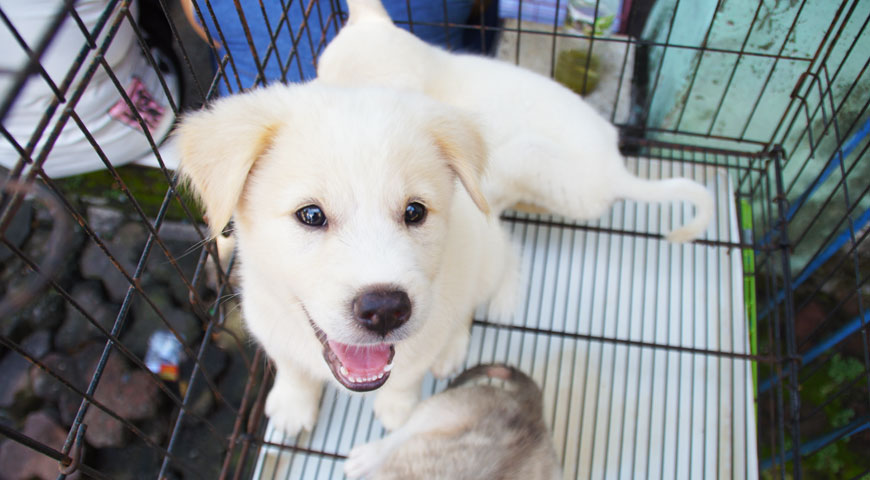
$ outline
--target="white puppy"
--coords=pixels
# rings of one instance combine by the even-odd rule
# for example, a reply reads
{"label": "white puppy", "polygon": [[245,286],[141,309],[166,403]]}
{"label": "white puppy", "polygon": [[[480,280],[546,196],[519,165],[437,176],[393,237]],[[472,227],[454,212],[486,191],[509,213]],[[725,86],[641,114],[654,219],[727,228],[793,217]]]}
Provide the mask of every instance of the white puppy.
{"label": "white puppy", "polygon": [[616,199],[625,198],[642,201],[688,200],[696,206],[696,216],[687,224],[669,233],[667,239],[674,242],[689,241],[707,229],[713,212],[713,198],[702,185],[686,179],[651,181],[638,178],[628,172],[619,151],[617,130],[574,93],[551,79],[506,63],[480,56],[452,54],[427,44],[406,31],[395,27],[379,0],[348,0],[350,12],[348,23],[326,48],[318,64],[318,80],[345,85],[378,85],[418,91],[472,114],[479,124],[490,155],[489,174],[483,184],[483,191],[495,213],[518,203],[529,204],[577,219],[594,219],[605,213]]}
{"label": "white puppy", "polygon": [[428,369],[443,377],[461,366],[468,341],[468,324],[474,308],[492,295],[511,269],[509,240],[489,211],[479,186],[486,155],[478,130],[462,113],[421,95],[376,88],[348,88],[313,84],[297,86],[276,86],[219,100],[209,109],[186,116],[179,129],[183,173],[202,200],[215,235],[233,215],[240,267],[243,312],[248,328],[275,363],[278,372],[265,406],[274,425],[290,434],[314,427],[323,381],[331,378],[352,391],[380,390],[375,402],[375,412],[386,427],[393,430],[406,419],[419,397],[421,381]]}

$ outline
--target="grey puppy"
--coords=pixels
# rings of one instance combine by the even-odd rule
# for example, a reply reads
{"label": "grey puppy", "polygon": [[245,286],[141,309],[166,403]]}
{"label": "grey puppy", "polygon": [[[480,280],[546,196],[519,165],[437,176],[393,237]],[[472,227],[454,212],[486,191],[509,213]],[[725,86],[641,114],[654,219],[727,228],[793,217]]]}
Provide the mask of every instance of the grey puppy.
{"label": "grey puppy", "polygon": [[[381,439],[353,448],[345,465],[345,473],[349,478],[390,479],[534,479],[553,480],[561,478],[561,469],[543,416],[541,391],[530,377],[515,368],[505,365],[479,365],[464,372],[455,379],[446,390],[420,403],[403,426]],[[501,385],[481,384],[488,378],[500,380]]]}

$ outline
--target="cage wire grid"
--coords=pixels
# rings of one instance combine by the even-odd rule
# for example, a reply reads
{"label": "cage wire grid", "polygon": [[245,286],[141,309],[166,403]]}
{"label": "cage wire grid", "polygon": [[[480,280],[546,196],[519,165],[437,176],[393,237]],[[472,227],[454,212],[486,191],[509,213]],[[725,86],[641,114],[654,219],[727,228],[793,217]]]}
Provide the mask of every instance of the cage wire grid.
{"label": "cage wire grid", "polygon": [[[749,353],[743,316],[740,240],[733,208],[721,210],[711,234],[698,244],[681,248],[657,241],[660,232],[691,216],[687,208],[666,209],[627,202],[594,225],[581,225],[558,218],[520,213],[506,215],[505,221],[521,247],[523,264],[529,275],[517,311],[510,319],[491,319],[484,309],[476,314],[467,364],[506,362],[518,366],[538,380],[544,392],[545,416],[553,427],[555,444],[564,464],[566,478],[618,478],[754,477],[754,427],[746,423],[752,409],[750,359],[771,360]],[[333,478],[342,468],[338,461],[352,446],[381,436],[382,428],[372,417],[371,401],[329,388],[321,404],[322,411],[314,432],[294,439],[267,429],[270,444],[260,456],[256,478]],[[658,177],[678,174],[711,182],[722,205],[735,205],[727,175],[716,174],[723,161],[670,149],[651,152],[665,159],[629,158],[629,164],[642,176]],[[447,383],[429,378],[423,388],[424,397],[442,390]],[[693,301],[702,292],[709,292],[708,303]],[[709,326],[692,318],[710,319]],[[668,300],[656,303],[648,300],[661,297]],[[684,408],[688,415],[681,417],[677,410]],[[656,374],[656,365],[667,374]]]}
{"label": "cage wire grid", "polygon": [[[541,72],[553,76],[560,42],[579,42],[588,51],[614,45],[619,59],[609,118],[621,128],[629,166],[643,176],[687,175],[706,181],[717,197],[717,219],[704,237],[686,246],[667,245],[660,232],[690,216],[688,208],[619,202],[605,218],[584,224],[550,216],[508,212],[502,219],[519,243],[528,274],[524,299],[512,319],[490,319],[484,310],[476,313],[468,364],[496,360],[512,362],[536,378],[545,394],[546,413],[567,478],[646,477],[800,478],[831,449],[866,435],[870,420],[870,350],[868,342],[866,243],[870,193],[866,170],[868,125],[867,66],[869,1],[791,2],[789,9],[772,12],[764,2],[751,2],[745,20],[734,25],[722,0],[701,26],[704,35],[690,42],[679,34],[693,7],[678,0],[667,3],[656,37],[636,30],[625,36],[569,33],[556,24],[529,24],[522,19],[493,26],[483,20],[495,5],[477,2],[478,24],[414,21],[413,9],[399,25],[455,28],[474,33],[484,47],[510,38],[512,61],[523,65],[523,51],[542,41],[549,54]],[[51,291],[99,332],[100,352],[82,383],[26,346],[21,327],[0,334],[5,357],[19,357],[75,398],[76,407],[61,443],[39,440],[5,412],[0,431],[7,441],[57,461],[59,477],[113,478],[99,464],[100,452],[86,441],[91,411],[99,411],[121,425],[130,442],[159,458],[144,475],[160,478],[334,478],[350,446],[384,433],[372,418],[370,402],[326,389],[317,428],[309,435],[286,439],[269,429],[262,408],[273,372],[266,356],[229,324],[234,314],[229,268],[221,267],[196,207],[176,187],[176,174],[164,165],[162,147],[105,58],[119,31],[129,28],[159,80],[173,115],[214,97],[222,84],[231,92],[245,89],[231,55],[182,39],[186,25],[173,2],[109,0],[90,29],[76,11],[76,2],[59,2],[39,35],[31,38],[19,31],[6,5],[0,3],[0,21],[27,60],[1,72],[0,134],[19,158],[4,181],[0,207],[0,241],[31,273],[26,282],[4,289],[0,318],[22,315],[27,305]],[[144,226],[144,244],[132,263],[118,256],[111,241],[91,224],[87,207],[68,186],[42,169],[64,129],[79,130],[100,158],[122,201],[123,214]],[[116,168],[75,108],[96,76],[107,76],[143,131],[165,183],[157,206],[144,205],[128,185],[137,173]],[[263,66],[274,55],[286,79],[304,75],[302,56],[317,57],[347,15],[339,1],[281,1],[283,11],[264,54],[256,47],[242,10],[239,17],[262,84],[267,76]],[[76,251],[72,231],[94,246],[119,274],[126,290],[108,326],[73,295],[62,261]],[[125,417],[98,390],[111,365],[110,357],[120,357],[131,371],[142,372],[171,413],[160,435]],[[167,382],[149,370],[124,336],[139,320],[131,314],[142,301],[179,343],[190,365],[180,382]],[[166,19],[180,69],[189,73],[186,104],[169,88],[135,15],[146,3]],[[199,325],[193,341],[164,310],[146,279],[156,258],[166,264],[188,297],[186,311]],[[14,240],[13,219],[29,199],[46,206],[52,230],[45,254],[36,256]],[[12,134],[5,123],[29,82],[41,82],[53,93],[43,115],[25,138]],[[64,25],[76,25],[84,39],[61,76],[50,74],[41,61]],[[688,63],[684,101],[662,119],[654,116],[674,61]],[[218,348],[233,352],[243,366],[246,381],[227,392],[208,357]],[[213,78],[195,74],[195,49],[210,49],[216,60]],[[197,391],[205,391],[226,414],[218,420],[196,408]],[[179,224],[188,228],[195,248],[178,252],[169,236]],[[789,46],[815,15],[826,21],[801,48]],[[786,28],[764,49],[756,38],[773,17]],[[725,65],[717,93],[698,101],[714,65]],[[818,321],[798,331],[798,312],[827,301]],[[191,459],[190,450],[213,448],[219,461],[205,466]],[[846,352],[857,352],[853,375],[833,375]],[[853,414],[836,425],[817,426],[828,414],[845,412],[844,398]],[[205,11],[194,2],[194,15],[203,23],[216,15],[207,2]],[[830,379],[817,398],[804,399],[801,392],[817,388],[820,378]],[[644,8],[631,8],[625,22],[643,24]],[[424,396],[443,390],[446,382],[427,379]],[[714,430],[732,441],[696,443]],[[637,374],[664,364],[663,377]],[[720,35],[727,24],[737,31],[730,43]],[[848,476],[859,479],[870,471],[863,463]],[[206,289],[207,271],[218,272],[216,285]],[[290,38],[291,52],[275,48],[281,38]],[[710,109],[706,122],[696,122],[694,112]],[[219,27],[211,44],[228,42]],[[292,25],[291,9],[298,9],[302,24]],[[181,265],[191,255],[196,259],[191,272]],[[755,81],[749,96],[737,86]],[[619,111],[619,102],[632,104],[627,114]],[[196,430],[196,445],[185,433]],[[179,219],[166,219],[173,208]]]}

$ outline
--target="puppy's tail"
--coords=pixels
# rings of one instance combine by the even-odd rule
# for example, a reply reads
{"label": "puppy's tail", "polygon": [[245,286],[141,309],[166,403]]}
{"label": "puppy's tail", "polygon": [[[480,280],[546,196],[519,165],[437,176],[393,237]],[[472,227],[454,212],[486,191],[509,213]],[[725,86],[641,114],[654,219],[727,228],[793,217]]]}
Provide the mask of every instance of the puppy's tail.
{"label": "puppy's tail", "polygon": [[391,18],[380,0],[348,0],[349,15],[348,22],[348,26],[362,21],[375,20],[385,20],[391,22]]}
{"label": "puppy's tail", "polygon": [[665,235],[666,239],[671,242],[680,243],[692,240],[702,234],[708,227],[714,213],[714,200],[709,191],[700,183],[684,178],[674,178],[658,180],[650,180],[628,175],[625,180],[625,184],[622,189],[622,197],[634,200],[648,202],[661,202],[683,200],[691,202],[695,207],[695,216],[689,222]]}
{"label": "puppy's tail", "polygon": [[536,383],[533,379],[523,372],[514,367],[504,364],[481,364],[464,371],[450,382],[448,388],[455,388],[479,378],[493,378],[502,380],[513,385],[516,394],[521,400],[532,408],[536,408],[540,409],[542,404],[542,395],[540,390]]}

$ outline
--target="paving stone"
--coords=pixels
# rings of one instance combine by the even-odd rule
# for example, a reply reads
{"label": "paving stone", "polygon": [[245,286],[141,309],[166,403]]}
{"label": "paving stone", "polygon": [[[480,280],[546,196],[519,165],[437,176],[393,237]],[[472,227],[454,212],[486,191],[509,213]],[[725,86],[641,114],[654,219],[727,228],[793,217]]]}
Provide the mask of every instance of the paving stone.
{"label": "paving stone", "polygon": [[[138,295],[134,302],[132,318],[122,334],[121,339],[131,351],[143,358],[147,351],[149,339],[153,333],[159,330],[170,330],[150,304]],[[162,314],[166,321],[182,338],[186,344],[192,345],[197,343],[203,332],[202,324],[196,316],[192,313],[176,307],[166,288],[149,288],[145,290],[149,298]]]}
{"label": "paving stone", "polygon": [[[146,278],[149,285],[159,285],[166,289],[172,299],[179,305],[189,305],[190,290],[175,268],[162,250],[155,248],[150,257],[146,273]],[[166,243],[179,268],[184,274],[188,282],[192,282],[198,258],[198,249],[193,253],[188,253],[194,243],[186,243],[180,246],[178,242],[167,241]]]}
{"label": "paving stone", "polygon": [[[30,370],[33,363],[24,356],[9,350],[0,360],[0,408],[12,409],[17,412],[22,412],[27,410],[30,403],[35,400],[30,375]],[[20,342],[20,347],[33,359],[40,359],[47,354],[50,346],[50,333],[46,330],[40,330],[33,333]]]}
{"label": "paving stone", "polygon": [[[17,212],[12,218],[11,222],[5,231],[4,235],[7,240],[16,247],[20,247],[31,232],[31,228],[33,213],[33,202],[30,200],[24,200],[21,204]],[[0,242],[0,261],[7,261],[15,255],[11,250]]]}
{"label": "paving stone", "polygon": [[[120,304],[123,300],[130,284],[128,280],[95,242],[89,241],[85,247],[80,258],[79,265],[82,274],[85,278],[101,280],[108,294],[111,301]],[[140,256],[147,237],[147,229],[139,223],[131,222],[121,226],[110,240],[104,240],[106,247],[122,268],[132,277],[135,271],[136,264]]]}
{"label": "paving stone", "polygon": [[115,232],[119,229],[124,220],[123,213],[115,209],[98,205],[89,205],[87,208],[87,217],[90,228],[102,237],[111,238]]}
{"label": "paving stone", "polygon": [[[178,449],[179,459],[189,465],[195,465],[204,478],[218,478],[225,453],[225,445],[214,436],[210,429],[201,422],[187,419],[180,431],[177,444],[189,446],[184,449]],[[220,432],[231,432],[235,421],[235,414],[227,408],[219,408],[206,419]],[[185,471],[181,470],[182,476],[186,478]]]}
{"label": "paving stone", "polygon": [[[207,372],[212,383],[217,386],[219,392],[225,397],[233,398],[241,393],[231,390],[239,386],[234,384],[229,388],[225,388],[225,381],[227,366],[230,359],[226,352],[211,343],[205,352],[201,363]],[[216,402],[214,391],[205,380],[202,369],[199,369],[191,394],[190,410],[197,415],[204,417],[211,412]],[[186,384],[190,379],[193,368],[195,364],[192,360],[185,360],[181,366],[180,379]],[[241,391],[245,390],[242,385]]]}
{"label": "paving stone", "polygon": [[[130,284],[126,278],[95,243],[89,242],[80,256],[79,265],[82,276],[89,279],[100,280],[113,302],[122,303]],[[122,267],[132,276],[135,266],[129,261],[117,256],[116,252],[108,245],[109,250],[115,255]]]}
{"label": "paving stone", "polygon": [[[68,352],[74,351],[90,340],[95,339],[104,340],[108,338],[81,313],[67,302],[65,318],[55,337],[55,346],[60,350]],[[72,297],[82,308],[86,312],[106,330],[110,331],[113,325],[120,306],[108,302],[103,293],[99,282],[93,281],[86,281],[75,284],[70,293]]]}
{"label": "paving stone", "polygon": [[[145,419],[155,414],[158,404],[158,387],[154,380],[145,372],[137,370],[129,371],[118,353],[114,351],[109,357],[101,376],[94,396],[97,401],[121,418],[132,421]],[[119,446],[123,443],[127,428],[119,421],[101,409],[91,405],[83,421],[89,426],[85,436],[88,443],[96,447]],[[92,367],[83,371],[93,372],[98,362],[94,361]]]}
{"label": "paving stone", "polygon": [[[0,446],[0,478],[7,480],[28,480],[32,479],[49,480],[56,479],[59,473],[57,461],[32,449],[11,440],[6,440]],[[45,412],[39,410],[29,415],[24,423],[24,427],[21,433],[56,450],[60,450],[67,436],[67,430],[63,428]],[[77,472],[67,477],[69,479],[79,479],[81,475]]]}
{"label": "paving stone", "polygon": [[26,391],[30,388],[29,372],[31,365],[29,361],[15,352],[9,351],[0,360],[0,408],[9,408],[13,406],[17,397],[21,396]]}
{"label": "paving stone", "polygon": [[[45,400],[50,401],[58,399],[61,391],[65,387],[51,375],[35,365],[30,367],[30,375],[34,390],[37,395]],[[75,366],[68,356],[60,353],[52,352],[45,356],[41,361],[46,367],[65,379],[76,380],[79,376],[75,370]]]}
{"label": "paving stone", "polygon": [[162,462],[162,456],[158,450],[141,443],[132,443],[123,447],[112,447],[99,449],[94,455],[94,463],[100,467],[100,472],[115,480],[138,480],[144,478],[150,478],[148,474],[155,478]]}
{"label": "paving stone", "polygon": [[[35,395],[45,401],[56,405],[62,422],[66,426],[71,425],[81,402],[81,397],[75,393],[53,376],[34,365],[30,369],[30,377]],[[58,352],[51,352],[40,360],[48,368],[80,391],[84,391],[86,385],[77,365],[72,357]]]}
{"label": "paving stone", "polygon": [[[60,324],[63,317],[64,302],[61,296],[49,287],[16,313],[0,318],[0,335],[10,338],[19,339],[33,331],[45,329],[52,330]],[[18,286],[18,284],[9,285],[10,289]]]}
{"label": "paving stone", "polygon": [[43,357],[51,350],[51,332],[47,330],[38,330],[30,335],[21,342],[20,346],[33,357],[38,359]]}

